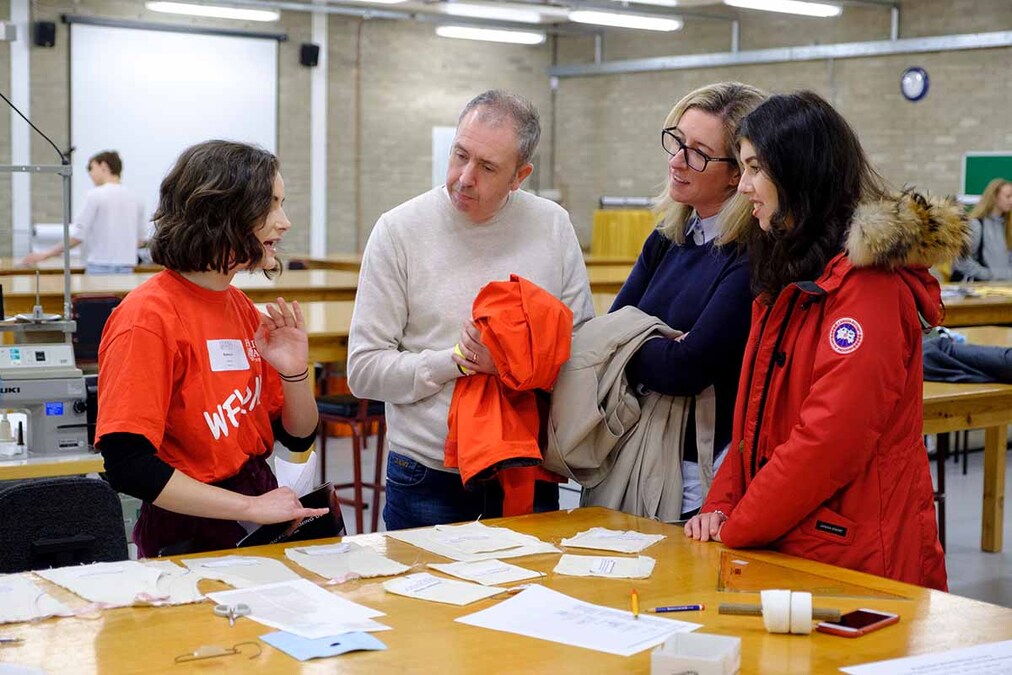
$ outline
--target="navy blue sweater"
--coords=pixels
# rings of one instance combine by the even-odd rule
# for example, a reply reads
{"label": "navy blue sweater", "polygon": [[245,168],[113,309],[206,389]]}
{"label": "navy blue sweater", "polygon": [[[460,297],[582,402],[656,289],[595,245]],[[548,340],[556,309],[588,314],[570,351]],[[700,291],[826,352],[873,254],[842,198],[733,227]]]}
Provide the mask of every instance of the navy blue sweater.
{"label": "navy blue sweater", "polygon": [[[720,452],[730,441],[736,393],[750,321],[751,296],[747,256],[732,245],[717,247],[710,243],[696,245],[690,235],[684,245],[676,245],[655,230],[648,238],[630,275],[617,296],[611,311],[630,304],[659,318],[671,327],[689,333],[682,341],[659,339],[647,341],[629,363],[626,372],[631,383],[665,395],[694,396],[713,384],[716,398],[715,454]],[[683,459],[695,461],[697,456],[694,424],[688,424]]]}

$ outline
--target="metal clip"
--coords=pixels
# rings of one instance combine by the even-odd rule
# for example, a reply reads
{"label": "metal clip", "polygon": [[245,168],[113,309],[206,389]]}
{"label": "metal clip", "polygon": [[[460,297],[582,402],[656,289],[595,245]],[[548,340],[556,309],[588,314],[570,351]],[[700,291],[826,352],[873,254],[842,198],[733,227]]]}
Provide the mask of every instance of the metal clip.
{"label": "metal clip", "polygon": [[256,658],[261,654],[261,650],[258,644],[254,641],[238,642],[230,648],[226,648],[215,645],[204,645],[197,648],[194,652],[177,656],[174,660],[176,664],[200,660],[215,658],[225,656],[237,655],[242,653],[241,647],[245,645],[252,645],[256,652],[247,658],[251,659]]}

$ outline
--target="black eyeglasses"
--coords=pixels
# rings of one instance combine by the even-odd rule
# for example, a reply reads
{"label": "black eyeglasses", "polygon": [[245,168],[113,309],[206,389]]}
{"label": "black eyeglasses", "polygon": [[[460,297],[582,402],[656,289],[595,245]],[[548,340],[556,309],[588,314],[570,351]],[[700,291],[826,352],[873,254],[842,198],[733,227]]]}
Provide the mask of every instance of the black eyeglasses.
{"label": "black eyeglasses", "polygon": [[672,127],[661,130],[661,144],[665,151],[673,157],[680,151],[684,151],[684,158],[688,167],[698,172],[704,172],[709,162],[723,162],[737,164],[737,160],[732,157],[711,157],[700,150],[687,146],[675,132],[678,127]]}

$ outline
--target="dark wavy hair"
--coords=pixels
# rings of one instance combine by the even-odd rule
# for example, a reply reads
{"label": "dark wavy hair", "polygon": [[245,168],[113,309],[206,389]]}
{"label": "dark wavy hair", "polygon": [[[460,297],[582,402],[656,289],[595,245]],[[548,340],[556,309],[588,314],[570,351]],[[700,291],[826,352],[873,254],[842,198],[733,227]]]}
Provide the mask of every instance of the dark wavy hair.
{"label": "dark wavy hair", "polygon": [[[156,228],[150,247],[153,261],[177,272],[195,272],[214,271],[226,274],[237,267],[255,268],[263,258],[263,246],[254,233],[264,223],[273,203],[274,183],[280,164],[275,155],[257,146],[222,140],[211,140],[192,146],[184,151],[161,183],[159,203],[153,218]],[[272,270],[264,270],[268,276],[280,269],[280,263]]]}
{"label": "dark wavy hair", "polygon": [[778,212],[773,215],[771,233],[753,227],[747,244],[750,252],[752,290],[771,303],[783,288],[794,282],[817,279],[829,260],[844,249],[844,242],[853,213],[861,201],[881,198],[886,192],[885,182],[871,167],[853,129],[829,103],[813,92],[802,91],[792,94],[771,96],[745,117],[739,128],[738,138],[748,140],[753,145],[760,168],[776,186],[779,204]]}

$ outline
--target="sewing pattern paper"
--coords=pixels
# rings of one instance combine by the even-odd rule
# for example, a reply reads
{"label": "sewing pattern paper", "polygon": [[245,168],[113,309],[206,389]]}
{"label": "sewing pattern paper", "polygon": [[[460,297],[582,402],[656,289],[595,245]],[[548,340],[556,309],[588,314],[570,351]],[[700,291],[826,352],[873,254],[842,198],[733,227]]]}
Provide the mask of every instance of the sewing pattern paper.
{"label": "sewing pattern paper", "polygon": [[631,554],[640,552],[665,538],[663,534],[647,534],[634,531],[627,531],[613,530],[601,527],[595,527],[579,533],[573,537],[561,540],[561,544],[566,547],[605,550]]}
{"label": "sewing pattern paper", "polygon": [[483,586],[467,582],[445,579],[426,573],[418,573],[384,582],[383,586],[388,592],[413,598],[461,606],[505,592],[500,588]]}
{"label": "sewing pattern paper", "polygon": [[202,577],[193,571],[168,560],[152,560],[141,563],[146,567],[157,570],[160,574],[156,583],[161,604],[174,605],[191,603],[201,601],[204,597],[198,588],[198,583]]}
{"label": "sewing pattern paper", "polygon": [[279,561],[264,557],[232,555],[228,556],[183,559],[182,564],[203,578],[216,579],[236,588],[245,588],[300,579],[299,575]]}
{"label": "sewing pattern paper", "polygon": [[35,574],[87,600],[114,607],[131,605],[138,601],[147,602],[161,598],[157,583],[161,572],[135,561],[126,561],[103,563],[34,571]]}
{"label": "sewing pattern paper", "polygon": [[491,586],[537,578],[543,576],[541,573],[498,560],[494,559],[471,562],[439,563],[430,563],[428,567],[449,575],[484,585]]}
{"label": "sewing pattern paper", "polygon": [[588,576],[612,578],[646,578],[651,575],[655,565],[655,560],[647,556],[639,556],[635,558],[596,556],[587,556],[564,554],[560,559],[553,571],[557,574],[573,576]]}
{"label": "sewing pattern paper", "polygon": [[478,521],[461,525],[439,525],[428,528],[388,532],[387,536],[456,561],[472,561],[518,557],[546,553],[560,553],[559,549],[530,535],[525,535],[503,527],[488,527]]}
{"label": "sewing pattern paper", "polygon": [[30,579],[23,575],[0,575],[0,624],[20,622],[35,620],[56,616],[69,616],[74,613],[70,608],[58,601],[34,584]]}
{"label": "sewing pattern paper", "polygon": [[285,550],[286,557],[302,567],[324,578],[342,581],[357,578],[367,578],[398,575],[407,571],[411,568],[381,555],[372,549],[350,542],[337,544],[312,546],[293,546]]}

